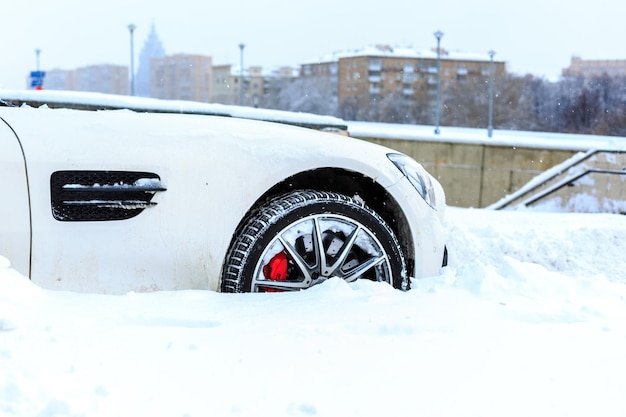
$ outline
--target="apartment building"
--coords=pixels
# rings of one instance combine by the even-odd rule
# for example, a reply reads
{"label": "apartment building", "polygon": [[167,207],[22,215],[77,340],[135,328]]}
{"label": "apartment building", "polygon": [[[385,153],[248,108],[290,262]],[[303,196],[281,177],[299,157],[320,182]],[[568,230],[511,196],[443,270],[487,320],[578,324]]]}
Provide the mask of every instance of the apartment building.
{"label": "apartment building", "polygon": [[224,65],[217,65],[212,67],[213,77],[212,96],[211,100],[214,102],[224,104],[231,105],[239,103],[239,89],[240,77],[234,74],[233,68],[229,63]]}
{"label": "apartment building", "polygon": [[575,77],[579,76],[588,77],[599,76],[605,74],[612,76],[626,76],[626,60],[609,60],[605,59],[601,60],[584,60],[578,56],[573,56],[569,67],[562,70],[562,75]]}
{"label": "apartment building", "polygon": [[75,90],[73,87],[75,84],[74,80],[75,76],[75,70],[52,69],[47,71],[43,82],[43,88],[50,90]]}
{"label": "apartment building", "polygon": [[212,57],[203,55],[183,54],[175,54],[151,59],[150,70],[150,95],[155,98],[177,100],[184,100],[204,102],[210,102],[212,94]]}
{"label": "apartment building", "polygon": [[127,66],[106,64],[102,65],[95,65],[76,69],[75,80],[75,89],[79,91],[88,91],[105,93],[110,94],[126,94],[130,91],[129,70]]}
{"label": "apartment building", "polygon": [[266,81],[264,78],[262,67],[258,66],[252,66],[244,70],[243,75],[240,67],[228,65],[213,66],[214,78],[212,101],[223,104],[240,105],[255,107],[260,107],[266,92]]}
{"label": "apartment building", "polygon": [[251,66],[244,70],[242,75],[240,67],[228,65],[219,65],[213,67],[213,90],[212,101],[218,103],[240,105],[252,107],[266,107],[269,103],[280,91],[284,83],[291,81],[297,76],[297,72],[291,67],[282,67],[270,69],[265,69],[260,66]]}
{"label": "apartment building", "polygon": [[70,70],[54,69],[46,72],[43,88],[51,90],[84,91],[123,95],[129,94],[130,85],[129,78],[129,71],[127,66],[123,66],[107,64],[101,65],[93,65]]}
{"label": "apartment building", "polygon": [[[438,80],[438,59],[436,50],[418,51],[411,48],[396,48],[386,45],[377,45],[366,49],[344,52],[338,52],[323,58],[318,62],[301,65],[301,77],[314,77],[321,83],[328,83],[335,86],[338,103],[352,102],[356,106],[364,106],[371,102],[391,95],[416,100],[429,99],[436,91]],[[489,78],[492,58],[487,54],[477,54],[446,51],[442,49],[440,55],[442,89],[453,80],[461,81],[470,77]],[[494,73],[496,77],[504,75],[506,71],[505,62],[501,60],[494,60]]]}

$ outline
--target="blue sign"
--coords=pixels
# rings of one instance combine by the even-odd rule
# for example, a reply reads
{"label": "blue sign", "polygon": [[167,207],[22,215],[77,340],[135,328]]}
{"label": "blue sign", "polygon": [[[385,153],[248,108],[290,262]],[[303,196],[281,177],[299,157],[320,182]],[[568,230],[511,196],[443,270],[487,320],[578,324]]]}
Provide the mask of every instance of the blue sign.
{"label": "blue sign", "polygon": [[31,88],[40,88],[43,86],[43,82],[45,77],[45,71],[31,71],[30,74],[30,84]]}

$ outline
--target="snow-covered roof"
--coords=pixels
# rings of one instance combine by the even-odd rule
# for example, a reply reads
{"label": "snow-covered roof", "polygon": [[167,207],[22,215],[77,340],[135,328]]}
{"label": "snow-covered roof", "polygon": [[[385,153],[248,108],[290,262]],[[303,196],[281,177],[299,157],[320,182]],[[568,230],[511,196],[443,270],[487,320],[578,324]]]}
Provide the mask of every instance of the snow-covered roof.
{"label": "snow-covered roof", "polygon": [[[371,45],[364,48],[347,50],[335,51],[317,58],[312,59],[307,63],[319,63],[336,62],[343,58],[362,57],[366,56],[373,57],[419,58],[422,59],[437,59],[437,54],[436,49],[425,49],[419,50],[409,46],[392,47],[387,45]],[[457,50],[450,51],[442,48],[441,60],[447,60],[482,61],[489,62],[491,58],[487,51],[483,53],[470,52]],[[501,59],[498,59],[494,56],[494,62],[505,62]]]}
{"label": "snow-covered roof", "polygon": [[[278,77],[283,76],[294,77],[298,76],[299,72],[299,68],[288,66],[273,66],[265,67],[255,66],[251,66],[244,69],[244,77],[256,76],[271,77]],[[230,74],[233,76],[241,76],[241,67],[237,65],[230,65]]]}

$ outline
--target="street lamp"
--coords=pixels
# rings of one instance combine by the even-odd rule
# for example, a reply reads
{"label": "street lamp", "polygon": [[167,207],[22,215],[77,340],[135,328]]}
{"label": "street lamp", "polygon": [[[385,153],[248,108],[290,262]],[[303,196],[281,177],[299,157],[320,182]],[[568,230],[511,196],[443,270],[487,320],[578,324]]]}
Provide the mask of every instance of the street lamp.
{"label": "street lamp", "polygon": [[134,86],[134,48],[133,35],[135,28],[136,30],[136,25],[132,23],[128,25],[128,29],[130,33],[130,96],[134,96],[135,91]]}
{"label": "street lamp", "polygon": [[40,70],[40,55],[41,51],[38,47],[38,49],[35,49],[36,57],[36,71],[39,72]]}
{"label": "street lamp", "polygon": [[244,50],[245,44],[241,43],[239,44],[240,52],[240,84],[239,89],[240,87],[240,93],[239,104],[243,106],[244,96]]}
{"label": "street lamp", "polygon": [[495,51],[491,50],[488,53],[490,57],[490,67],[489,90],[489,103],[488,126],[488,137],[491,138],[493,133],[493,99],[494,91],[493,93],[494,85],[494,59]]}
{"label": "street lamp", "polygon": [[435,135],[440,133],[440,126],[439,128],[440,120],[441,94],[441,56],[440,45],[441,39],[444,34],[443,32],[438,30],[434,34],[437,40],[437,99],[435,117],[436,126],[434,131]]}
{"label": "street lamp", "polygon": [[41,51],[38,47],[36,50],[35,48],[36,60],[36,71],[31,72],[31,86],[36,90],[43,90],[43,85],[44,73],[40,71],[40,55]]}

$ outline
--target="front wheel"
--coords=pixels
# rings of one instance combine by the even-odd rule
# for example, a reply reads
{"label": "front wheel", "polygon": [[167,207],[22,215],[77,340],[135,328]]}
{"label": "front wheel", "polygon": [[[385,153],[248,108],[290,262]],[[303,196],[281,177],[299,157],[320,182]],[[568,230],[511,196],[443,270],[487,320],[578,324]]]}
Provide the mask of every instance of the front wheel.
{"label": "front wheel", "polygon": [[250,215],[229,250],[223,270],[221,290],[225,292],[264,292],[302,290],[334,277],[352,282],[358,279],[387,282],[397,288],[407,289],[406,265],[397,238],[384,220],[370,208],[353,198],[332,192],[296,191],[271,200]]}

